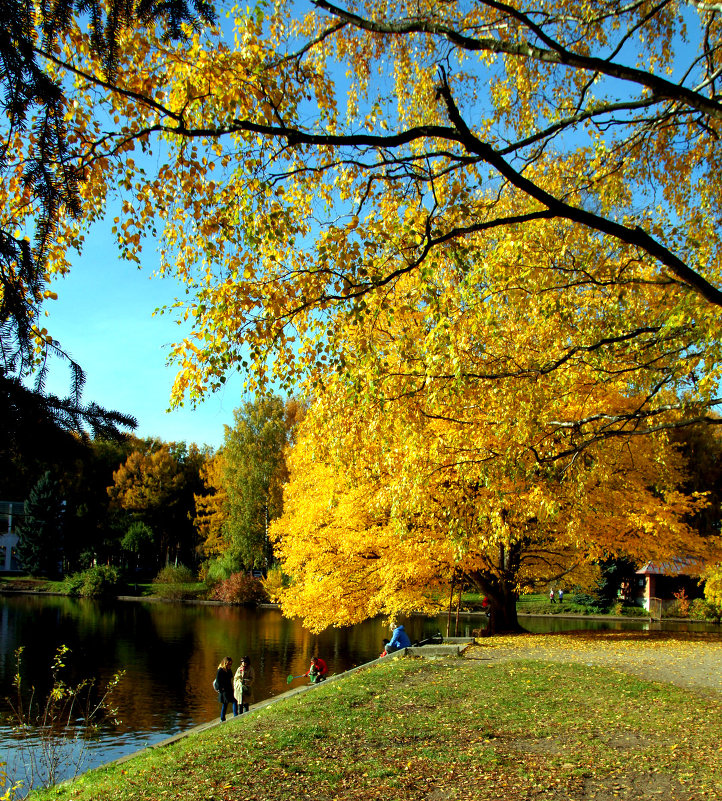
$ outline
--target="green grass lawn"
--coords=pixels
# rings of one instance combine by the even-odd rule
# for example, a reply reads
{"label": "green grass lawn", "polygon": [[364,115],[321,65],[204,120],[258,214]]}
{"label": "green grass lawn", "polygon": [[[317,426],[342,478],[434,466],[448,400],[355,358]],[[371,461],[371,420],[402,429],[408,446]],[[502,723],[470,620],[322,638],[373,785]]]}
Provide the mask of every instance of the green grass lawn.
{"label": "green grass lawn", "polygon": [[552,664],[532,661],[489,662],[482,659],[400,659],[383,663],[188,738],[166,748],[154,750],[121,765],[92,771],[75,783],[32,795],[32,800],[102,801],[250,801],[378,799],[405,801],[533,801],[610,801],[614,798],[652,797],[661,801],[696,801],[721,797],[722,757],[722,711],[719,695],[689,692],[672,686],[632,678],[613,670],[581,664]]}

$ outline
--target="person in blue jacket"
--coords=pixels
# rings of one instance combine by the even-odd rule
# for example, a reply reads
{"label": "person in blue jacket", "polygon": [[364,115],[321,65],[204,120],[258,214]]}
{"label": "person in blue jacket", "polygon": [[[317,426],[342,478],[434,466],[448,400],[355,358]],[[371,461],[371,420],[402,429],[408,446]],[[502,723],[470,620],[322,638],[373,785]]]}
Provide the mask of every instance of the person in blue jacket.
{"label": "person in blue jacket", "polygon": [[386,644],[386,653],[389,654],[395,651],[412,646],[411,642],[405,630],[403,625],[400,625],[393,629],[391,641]]}

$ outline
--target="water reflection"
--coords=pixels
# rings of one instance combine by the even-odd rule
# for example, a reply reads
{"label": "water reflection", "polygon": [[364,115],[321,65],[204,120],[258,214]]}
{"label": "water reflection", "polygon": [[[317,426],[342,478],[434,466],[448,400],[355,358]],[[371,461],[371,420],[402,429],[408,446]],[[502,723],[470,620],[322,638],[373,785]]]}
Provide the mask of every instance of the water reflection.
{"label": "water reflection", "polygon": [[[114,697],[122,723],[117,729],[102,731],[98,740],[92,743],[85,769],[118,757],[218,716],[219,708],[211,686],[219,660],[229,654],[236,664],[245,653],[251,657],[256,673],[255,699],[260,701],[289,689],[285,677],[306,672],[312,654],[319,654],[327,661],[330,673],[338,673],[377,657],[388,630],[381,619],[343,629],[329,629],[318,635],[311,634],[296,621],[284,619],[276,609],[252,610],[224,606],[138,602],[100,602],[62,597],[30,596],[0,596],[0,699],[11,695],[15,666],[14,651],[22,645],[24,686],[35,686],[41,692],[47,689],[51,660],[59,644],[67,645],[72,652],[69,682],[95,676],[103,686],[120,669],[126,673]],[[639,620],[609,621],[549,617],[520,619],[524,627],[533,632],[603,629],[645,630],[650,624]],[[404,621],[412,641],[446,629],[446,618],[432,619],[416,617]],[[11,773],[19,771],[15,742],[10,726],[0,726],[0,758],[11,765]],[[484,624],[476,616],[461,616],[458,635],[467,636]],[[691,630],[720,630],[703,624],[681,624]]]}

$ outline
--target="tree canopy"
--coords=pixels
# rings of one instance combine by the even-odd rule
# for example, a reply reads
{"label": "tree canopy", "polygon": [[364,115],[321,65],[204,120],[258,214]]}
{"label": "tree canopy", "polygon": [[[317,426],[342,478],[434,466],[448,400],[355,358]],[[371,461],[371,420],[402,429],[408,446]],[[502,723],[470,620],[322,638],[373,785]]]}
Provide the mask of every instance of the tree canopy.
{"label": "tree canopy", "polygon": [[268,395],[245,403],[234,411],[234,425],[225,427],[224,445],[202,471],[208,493],[196,496],[198,514],[196,524],[204,541],[203,550],[210,557],[221,556],[229,568],[239,569],[262,568],[269,566],[273,559],[268,532],[269,524],[281,514],[283,506],[283,487],[288,478],[286,452],[294,438],[294,430],[301,412],[299,404],[293,400],[285,401],[277,395]]}
{"label": "tree canopy", "polygon": [[146,523],[156,537],[156,558],[158,565],[168,564],[173,559],[191,565],[196,557],[196,532],[192,523],[195,513],[195,495],[201,488],[200,472],[207,456],[194,444],[187,446],[183,443],[167,443],[152,439],[138,442],[139,446],[113,474],[113,484],[106,489],[115,506],[129,513],[133,519]]}
{"label": "tree canopy", "polygon": [[17,556],[24,570],[31,575],[55,576],[59,571],[62,551],[64,527],[64,505],[59,484],[48,471],[38,481],[29,494],[24,507],[25,514],[18,526],[18,535]]}
{"label": "tree canopy", "polygon": [[[192,401],[223,384],[230,369],[244,370],[252,387],[305,385],[316,401],[315,435],[330,451],[315,460],[330,467],[350,492],[372,498],[381,479],[392,489],[366,508],[365,530],[393,528],[397,544],[441,537],[435,552],[457,564],[459,531],[506,551],[494,570],[505,570],[512,541],[546,538],[562,550],[549,561],[557,573],[581,555],[635,552],[634,531],[644,549],[703,548],[683,522],[695,503],[675,494],[684,474],[665,431],[700,421],[719,422],[710,411],[719,401],[722,283],[720,256],[720,12],[714,3],[541,0],[532,4],[479,0],[337,4],[316,0],[307,7],[284,1],[235,12],[233,44],[222,28],[197,32],[181,46],[149,33],[120,42],[118,79],[110,85],[87,33],[73,27],[50,63],[72,86],[72,157],[83,180],[78,189],[89,221],[102,216],[110,195],[123,201],[114,225],[123,253],[139,262],[146,239],[159,237],[164,270],[177,276],[188,291],[175,310],[193,329],[173,350],[180,369],[173,399]],[[52,269],[65,270],[66,248],[82,242],[82,230],[68,222],[60,232]]]}
{"label": "tree canopy", "polygon": [[[622,557],[638,562],[684,554],[710,559],[720,559],[719,533],[690,526],[695,514],[707,504],[706,498],[685,491],[686,462],[664,431],[642,437],[598,439],[572,458],[539,458],[559,444],[546,434],[548,407],[560,411],[579,401],[573,392],[546,395],[540,386],[519,385],[513,394],[509,384],[491,394],[475,386],[420,387],[383,406],[359,403],[342,381],[329,382],[310,410],[291,458],[291,479],[284,498],[284,515],[271,527],[277,554],[292,583],[281,596],[285,612],[303,617],[305,625],[318,630],[333,624],[350,624],[381,613],[391,617],[421,609],[437,613],[447,602],[450,585],[471,586],[489,599],[494,630],[516,627],[516,600],[521,592],[545,590],[549,585],[590,588],[597,582],[599,564]],[[413,319],[397,320],[409,336],[401,340],[409,360],[417,359],[424,342],[413,353],[408,342],[414,340]],[[608,395],[607,404],[631,409],[639,399]],[[397,364],[399,340],[383,350],[390,364]],[[392,326],[382,317],[378,326],[385,340]]]}
{"label": "tree canopy", "polygon": [[[573,361],[593,361],[602,376],[613,370],[640,384],[643,404],[620,417],[597,408],[564,423],[592,436],[657,425],[671,405],[697,418],[716,400],[719,340],[718,128],[722,109],[716,95],[719,15],[714,5],[679,3],[507,4],[489,1],[335,5],[318,0],[302,18],[297,4],[279,3],[236,16],[236,44],[229,48],[221,32],[198,33],[181,48],[147,35],[124,42],[120,84],[108,87],[87,36],[76,30],[55,66],[75,81],[74,151],[86,179],[80,188],[87,207],[101,214],[109,189],[119,187],[125,203],[115,226],[126,254],[138,260],[144,237],[162,229],[165,266],[187,284],[191,295],[180,311],[194,323],[194,331],[174,352],[181,368],[174,398],[196,397],[221,384],[229,368],[248,366],[261,384],[270,374],[292,385],[302,376],[345,364],[336,329],[349,321],[372,326],[379,305],[393,303],[400,278],[411,274],[423,294],[441,269],[468,271],[470,262],[486,268],[467,283],[478,302],[516,291],[545,307],[544,347],[519,364],[501,347],[482,363],[477,381],[499,381],[545,375]],[[550,320],[580,317],[574,337],[556,336]],[[156,150],[158,170],[130,152]],[[496,306],[489,315],[491,325],[503,326]]]}

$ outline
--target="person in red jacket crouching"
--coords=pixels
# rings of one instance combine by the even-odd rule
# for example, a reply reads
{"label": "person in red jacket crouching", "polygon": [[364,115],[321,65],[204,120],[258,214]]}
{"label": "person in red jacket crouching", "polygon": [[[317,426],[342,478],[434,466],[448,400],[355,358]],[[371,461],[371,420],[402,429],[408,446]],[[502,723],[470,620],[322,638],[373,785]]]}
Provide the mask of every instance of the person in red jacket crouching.
{"label": "person in red jacket crouching", "polygon": [[311,683],[318,683],[326,678],[328,671],[327,665],[322,658],[316,656],[312,657],[310,667],[305,676],[309,676]]}

